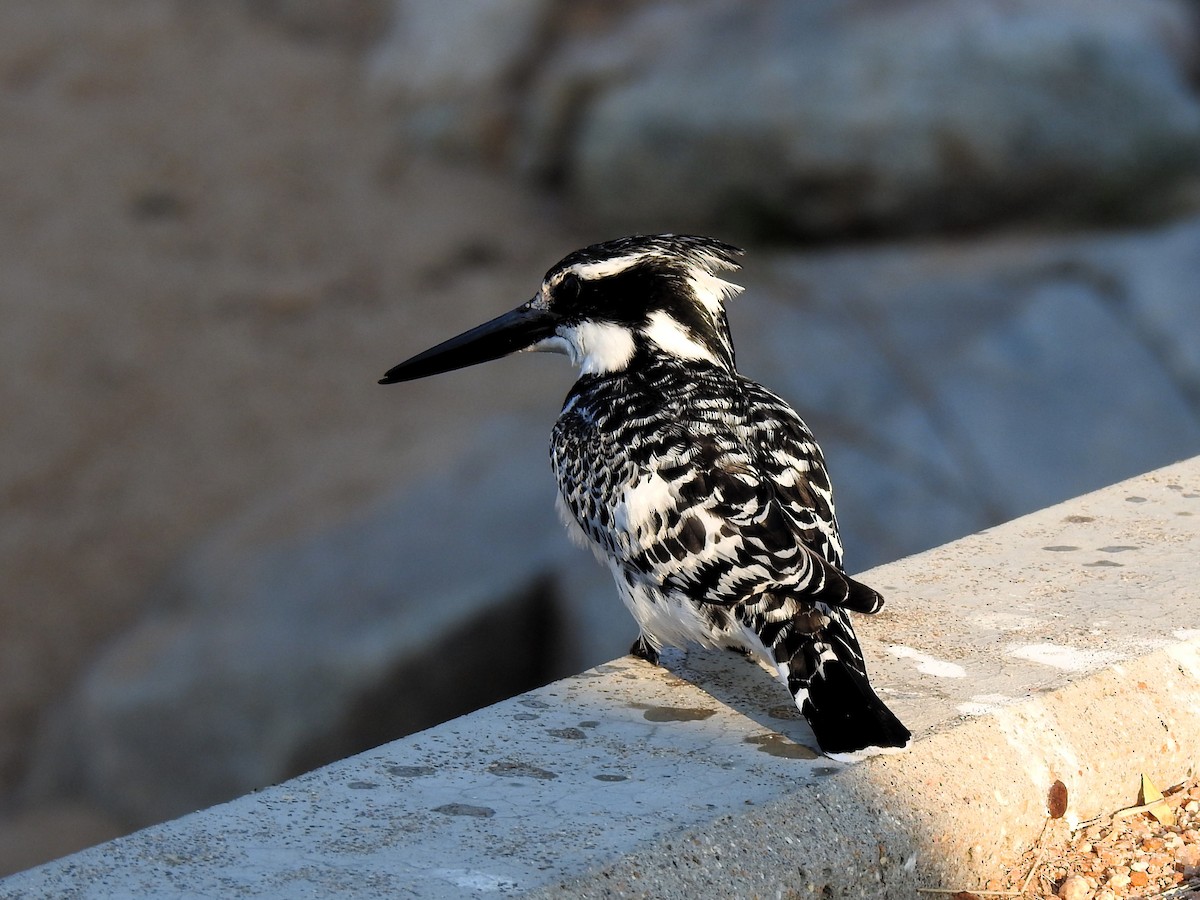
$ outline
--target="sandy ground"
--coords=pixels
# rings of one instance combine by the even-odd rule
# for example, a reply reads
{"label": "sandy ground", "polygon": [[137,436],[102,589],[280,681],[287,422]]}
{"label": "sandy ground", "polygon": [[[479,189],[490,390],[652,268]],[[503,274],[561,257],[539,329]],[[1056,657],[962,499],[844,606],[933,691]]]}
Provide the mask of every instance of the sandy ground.
{"label": "sandy ground", "polygon": [[[403,356],[528,298],[546,266],[580,242],[553,205],[485,173],[395,158],[386,117],[366,97],[359,58],[343,47],[298,39],[231,4],[117,0],[6,0],[0,7],[0,404],[4,424],[0,455],[0,844],[18,858],[0,859],[0,873],[105,836],[110,826],[74,809],[59,815],[21,809],[14,796],[39,714],[65,691],[108,638],[137,618],[165,570],[194,542],[223,521],[257,507],[282,532],[340,515],[401,479],[414,477],[465,428],[472,411],[528,401],[528,388],[548,370],[530,365],[469,398],[456,395],[454,382],[439,382],[423,394],[430,404],[417,409],[373,382]],[[10,827],[33,824],[42,842]]]}

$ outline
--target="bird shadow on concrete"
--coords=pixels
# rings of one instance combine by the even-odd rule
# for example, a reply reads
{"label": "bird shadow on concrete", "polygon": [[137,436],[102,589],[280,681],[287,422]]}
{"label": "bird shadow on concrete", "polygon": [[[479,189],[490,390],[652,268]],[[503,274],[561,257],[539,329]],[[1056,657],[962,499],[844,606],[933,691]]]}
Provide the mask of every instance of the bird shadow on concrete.
{"label": "bird shadow on concrete", "polygon": [[745,743],[757,744],[760,751],[777,757],[812,761],[838,769],[842,764],[821,755],[814,733],[801,715],[789,693],[771,671],[751,658],[729,651],[694,648],[686,651],[665,649],[659,664],[672,675],[693,685],[747,719]]}

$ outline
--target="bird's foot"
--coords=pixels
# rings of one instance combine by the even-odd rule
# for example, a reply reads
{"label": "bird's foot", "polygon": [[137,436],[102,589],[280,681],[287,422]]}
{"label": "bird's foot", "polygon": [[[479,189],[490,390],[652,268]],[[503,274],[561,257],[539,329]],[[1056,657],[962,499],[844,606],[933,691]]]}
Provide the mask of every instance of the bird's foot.
{"label": "bird's foot", "polygon": [[653,665],[659,665],[660,656],[659,652],[647,639],[644,635],[640,635],[631,647],[629,653],[633,656],[644,660]]}

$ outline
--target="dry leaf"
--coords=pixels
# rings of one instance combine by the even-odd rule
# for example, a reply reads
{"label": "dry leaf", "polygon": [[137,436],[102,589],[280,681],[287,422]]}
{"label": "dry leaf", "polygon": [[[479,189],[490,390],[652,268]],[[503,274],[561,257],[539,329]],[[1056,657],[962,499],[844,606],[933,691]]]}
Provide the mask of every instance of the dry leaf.
{"label": "dry leaf", "polygon": [[1062,818],[1067,809],[1068,803],[1068,792],[1064,783],[1060,780],[1056,780],[1051,786],[1049,790],[1047,802],[1047,809],[1050,817],[1054,819]]}
{"label": "dry leaf", "polygon": [[1160,823],[1168,827],[1174,825],[1175,818],[1173,811],[1165,801],[1163,795],[1143,772],[1141,776],[1141,785],[1139,793],[1139,805],[1151,807],[1146,811]]}

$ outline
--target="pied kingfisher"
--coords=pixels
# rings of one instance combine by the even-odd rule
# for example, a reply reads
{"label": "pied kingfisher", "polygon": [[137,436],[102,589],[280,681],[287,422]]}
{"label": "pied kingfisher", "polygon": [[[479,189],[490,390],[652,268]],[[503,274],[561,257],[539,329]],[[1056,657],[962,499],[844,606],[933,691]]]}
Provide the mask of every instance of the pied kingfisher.
{"label": "pied kingfisher", "polygon": [[574,537],[611,569],[622,598],[641,630],[631,652],[654,663],[663,645],[729,648],[759,658],[777,671],[826,754],[855,756],[859,750],[905,747],[911,734],[872,690],[848,612],[874,613],[884,604],[879,593],[845,575],[831,488],[821,452],[805,423],[783,400],[737,372],[724,301],[743,290],[718,274],[736,268],[741,250],[711,238],[665,234],[623,238],[577,250],[549,269],[536,295],[523,305],[391,368],[380,383],[404,382],[528,350],[563,352],[580,371],[553,429],[551,459],[559,490],[558,509]]}

